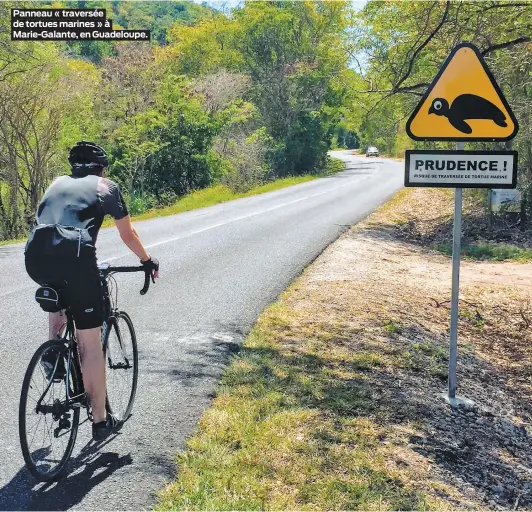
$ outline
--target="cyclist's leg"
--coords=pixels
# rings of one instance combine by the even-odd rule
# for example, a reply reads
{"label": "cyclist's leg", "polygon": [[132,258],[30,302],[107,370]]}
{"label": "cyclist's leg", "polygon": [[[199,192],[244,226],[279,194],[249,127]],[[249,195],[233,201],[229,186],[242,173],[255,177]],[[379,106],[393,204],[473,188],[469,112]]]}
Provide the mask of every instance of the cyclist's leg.
{"label": "cyclist's leg", "polygon": [[61,310],[61,311],[53,313],[49,313],[49,339],[55,339],[60,337],[62,333],[62,329],[66,323],[66,319],[65,310]]}
{"label": "cyclist's leg", "polygon": [[92,410],[93,422],[98,423],[106,420],[106,412],[105,405],[106,389],[105,366],[101,344],[101,327],[87,329],[78,329],[77,333],[78,347],[81,361],[83,381],[85,389],[88,395]]}
{"label": "cyclist's leg", "polygon": [[105,366],[101,343],[101,329],[103,306],[103,294],[100,275],[97,266],[96,259],[88,261],[84,260],[70,263],[65,269],[67,285],[65,291],[73,316],[77,331],[78,348],[81,362],[83,383],[92,409],[93,422],[98,423],[106,420],[105,399],[106,393]]}

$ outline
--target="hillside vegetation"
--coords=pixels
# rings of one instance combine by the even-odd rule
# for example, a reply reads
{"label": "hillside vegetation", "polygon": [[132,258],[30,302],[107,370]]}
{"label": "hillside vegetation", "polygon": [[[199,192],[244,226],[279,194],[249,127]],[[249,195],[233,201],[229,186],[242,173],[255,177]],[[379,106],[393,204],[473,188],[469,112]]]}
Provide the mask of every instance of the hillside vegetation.
{"label": "hillside vegetation", "polygon": [[[418,2],[412,3],[370,2],[359,12],[348,2],[244,2],[237,8],[223,12],[190,2],[109,2],[80,0],[39,4],[39,7],[104,7],[117,27],[151,29],[151,42],[11,42],[9,26],[11,2],[0,2],[0,240],[25,236],[44,190],[56,176],[68,172],[67,156],[69,147],[81,138],[102,144],[111,155],[110,177],[120,183],[130,204],[139,212],[171,205],[187,193],[220,184],[240,194],[274,179],[322,172],[329,148],[377,145],[383,154],[399,155],[413,143],[405,136],[404,125],[408,116],[451,48],[461,40],[470,40],[481,48],[504,90],[520,122],[521,131],[513,146],[520,151],[520,185],[525,197],[522,218],[531,214],[532,151],[530,130],[532,53],[530,44],[532,4],[521,2]],[[16,2],[18,7],[35,5]]]}

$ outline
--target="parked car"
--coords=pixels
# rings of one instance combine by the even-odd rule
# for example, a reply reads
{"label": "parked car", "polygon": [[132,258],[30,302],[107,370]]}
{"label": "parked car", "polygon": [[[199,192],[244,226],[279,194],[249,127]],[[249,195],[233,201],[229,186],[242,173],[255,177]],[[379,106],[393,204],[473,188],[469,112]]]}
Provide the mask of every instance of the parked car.
{"label": "parked car", "polygon": [[379,156],[379,152],[377,148],[373,146],[369,146],[366,151],[366,157],[374,156],[377,157]]}

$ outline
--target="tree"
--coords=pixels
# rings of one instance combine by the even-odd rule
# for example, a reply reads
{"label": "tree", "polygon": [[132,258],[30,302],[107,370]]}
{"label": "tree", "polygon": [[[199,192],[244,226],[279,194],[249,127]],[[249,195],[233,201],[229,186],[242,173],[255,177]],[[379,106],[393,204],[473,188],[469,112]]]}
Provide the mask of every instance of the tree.
{"label": "tree", "polygon": [[345,2],[304,2],[272,1],[268,2],[248,2],[242,8],[233,10],[230,18],[218,13],[205,19],[195,27],[176,26],[170,33],[171,45],[162,53],[174,72],[190,74],[195,76],[210,75],[221,70],[240,73],[250,77],[251,84],[244,97],[258,108],[262,122],[272,140],[272,148],[267,155],[276,176],[311,172],[323,166],[331,140],[334,126],[340,118],[340,111],[345,91],[342,79],[347,59],[344,47],[345,29],[350,11]]}
{"label": "tree", "polygon": [[41,196],[52,179],[65,169],[64,148],[63,144],[69,142],[70,123],[78,116],[86,112],[86,108],[79,108],[80,100],[91,91],[89,82],[79,79],[76,69],[71,67],[72,63],[51,59],[46,66],[42,65],[39,70],[15,75],[0,83],[0,95],[2,99],[0,106],[0,182],[2,186],[0,201],[0,210],[4,237],[20,236],[31,222]]}
{"label": "tree", "polygon": [[213,139],[218,129],[217,122],[202,109],[199,99],[192,96],[189,86],[184,78],[169,74],[160,85],[157,92],[156,101],[156,109],[164,120],[159,131],[159,140],[162,145],[160,150],[151,157],[150,164],[152,169],[151,188],[156,196],[160,198],[166,191],[179,195],[208,186],[212,180],[211,172],[208,163],[208,155]]}
{"label": "tree", "polygon": [[338,120],[344,92],[342,83],[339,79],[346,65],[346,54],[343,48],[345,29],[349,12],[347,4],[342,2],[325,2],[321,3],[277,1],[273,2],[248,2],[242,9],[236,10],[234,14],[239,26],[235,40],[244,60],[243,69],[251,76],[253,83],[250,96],[261,112],[265,125],[275,142],[276,150],[272,152],[271,159],[276,175],[300,174],[313,171],[323,166],[332,137],[334,126]]}
{"label": "tree", "polygon": [[[367,141],[381,137],[388,151],[400,152],[410,145],[404,133],[405,122],[452,48],[461,41],[471,41],[481,49],[507,96],[514,96],[513,105],[530,104],[525,90],[530,81],[529,71],[532,25],[532,4],[525,2],[503,2],[495,1],[473,2],[430,2],[400,3],[375,1],[367,4],[351,28],[352,41],[349,49],[359,77],[353,82],[356,95],[353,100],[353,112],[359,116],[363,139]],[[525,139],[521,133],[515,141],[521,147]],[[518,118],[528,110],[517,106]],[[361,61],[369,63],[364,68],[357,63]]]}

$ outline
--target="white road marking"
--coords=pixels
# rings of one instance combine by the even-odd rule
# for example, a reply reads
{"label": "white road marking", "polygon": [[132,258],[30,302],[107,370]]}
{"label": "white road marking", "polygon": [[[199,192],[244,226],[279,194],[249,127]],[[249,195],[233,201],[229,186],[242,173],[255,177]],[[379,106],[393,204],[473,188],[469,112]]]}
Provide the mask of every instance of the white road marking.
{"label": "white road marking", "polygon": [[[232,219],[197,230],[181,236],[175,237],[151,244],[145,246],[146,249],[173,242],[193,236],[231,223],[249,218],[306,200],[326,194],[341,188],[345,188],[346,184],[343,184],[324,191],[297,199],[250,214]],[[376,170],[372,173],[359,179],[349,180],[349,184],[356,183],[367,179],[380,171],[381,167],[376,161]],[[4,297],[9,295],[27,290],[33,287],[30,286],[26,286],[16,289],[0,293],[0,297]],[[108,262],[117,260],[129,256],[130,252],[113,257],[104,259],[100,262]]]}
{"label": "white road marking", "polygon": [[[187,238],[234,222],[247,219],[256,216],[306,200],[326,194],[341,188],[345,188],[346,184],[342,184],[342,185],[314,194],[303,197],[253,213],[244,216],[238,217],[197,230],[184,235],[174,237],[144,246],[148,249]],[[380,171],[380,166],[377,164],[377,169],[370,175],[354,180],[350,180],[349,184],[356,183],[367,179]],[[113,261],[125,257],[129,253],[105,259],[106,262]]]}

